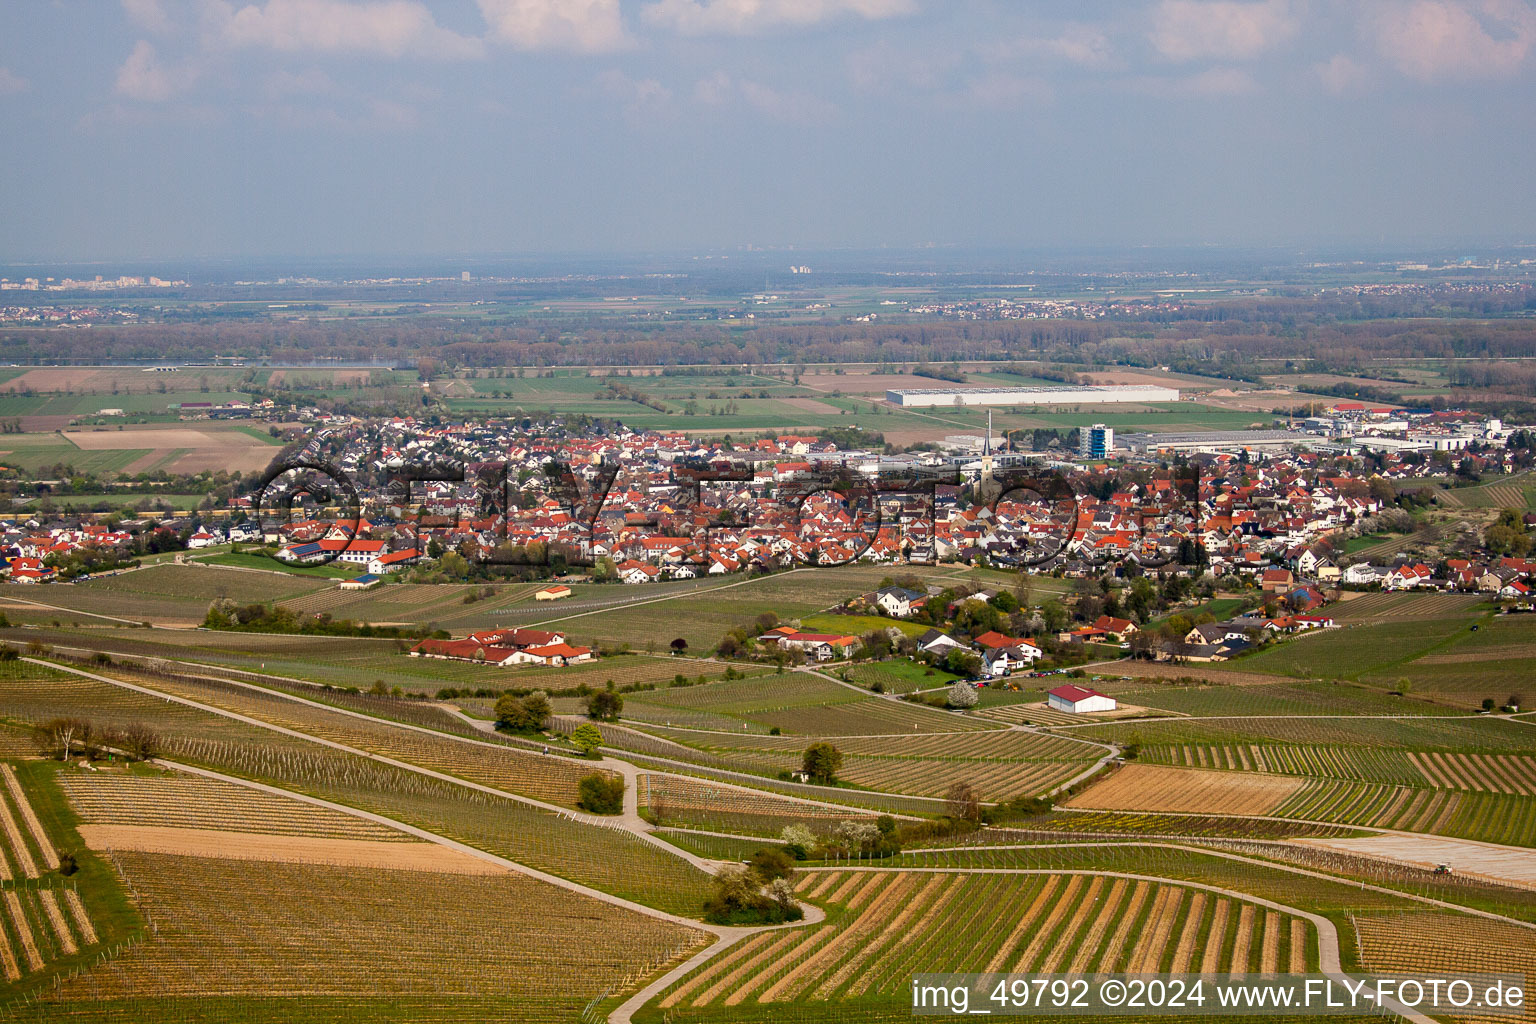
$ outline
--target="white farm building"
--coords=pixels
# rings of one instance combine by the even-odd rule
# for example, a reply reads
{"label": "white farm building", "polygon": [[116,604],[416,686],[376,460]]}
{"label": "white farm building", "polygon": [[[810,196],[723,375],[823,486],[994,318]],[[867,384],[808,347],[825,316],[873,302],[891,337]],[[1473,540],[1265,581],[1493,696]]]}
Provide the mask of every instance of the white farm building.
{"label": "white farm building", "polygon": [[1068,713],[1082,713],[1112,711],[1118,707],[1114,698],[1091,689],[1069,684],[1049,691],[1047,695],[1049,707],[1055,710]]}
{"label": "white farm building", "polygon": [[1065,405],[1090,405],[1120,403],[1154,403],[1177,402],[1181,393],[1176,389],[1152,385],[1082,385],[1078,386],[1048,386],[887,390],[886,401],[905,407],[927,407],[965,405],[1040,406]]}

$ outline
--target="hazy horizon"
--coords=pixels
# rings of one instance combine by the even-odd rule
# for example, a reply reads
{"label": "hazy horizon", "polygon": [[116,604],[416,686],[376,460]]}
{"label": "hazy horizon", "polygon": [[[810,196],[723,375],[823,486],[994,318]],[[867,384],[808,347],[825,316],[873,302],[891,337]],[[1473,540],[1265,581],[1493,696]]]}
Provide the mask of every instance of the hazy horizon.
{"label": "hazy horizon", "polygon": [[986,0],[447,0],[128,0],[93,7],[17,3],[0,8],[0,120],[13,144],[0,172],[8,210],[0,222],[0,263],[124,261],[625,256],[735,251],[747,245],[821,251],[1178,249],[1432,250],[1536,241],[1536,200],[1527,178],[1536,150],[1531,124],[1536,7],[1526,0],[1119,0],[1094,5]]}

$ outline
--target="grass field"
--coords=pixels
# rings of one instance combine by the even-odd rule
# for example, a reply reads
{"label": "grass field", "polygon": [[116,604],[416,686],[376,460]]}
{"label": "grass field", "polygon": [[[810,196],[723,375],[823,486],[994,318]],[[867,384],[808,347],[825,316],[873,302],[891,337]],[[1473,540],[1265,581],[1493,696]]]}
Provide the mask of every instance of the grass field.
{"label": "grass field", "polygon": [[906,693],[918,690],[945,686],[958,677],[947,671],[904,660],[893,660],[885,662],[869,663],[855,665],[846,670],[848,679],[861,685],[872,688],[877,684],[887,693]]}

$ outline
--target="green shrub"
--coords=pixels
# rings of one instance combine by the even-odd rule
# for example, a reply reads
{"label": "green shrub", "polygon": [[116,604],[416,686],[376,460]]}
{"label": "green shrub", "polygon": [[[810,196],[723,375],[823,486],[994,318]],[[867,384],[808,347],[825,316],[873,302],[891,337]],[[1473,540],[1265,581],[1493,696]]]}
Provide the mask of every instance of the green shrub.
{"label": "green shrub", "polygon": [[598,773],[594,773],[584,777],[579,781],[578,792],[578,806],[589,813],[605,815],[616,815],[622,813],[625,790],[624,778]]}

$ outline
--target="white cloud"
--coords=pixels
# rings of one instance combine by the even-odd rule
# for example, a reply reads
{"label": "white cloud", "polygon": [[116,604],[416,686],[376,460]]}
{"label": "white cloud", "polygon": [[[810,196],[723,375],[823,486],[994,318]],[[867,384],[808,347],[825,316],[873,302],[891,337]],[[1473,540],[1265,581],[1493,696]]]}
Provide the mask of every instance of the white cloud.
{"label": "white cloud", "polygon": [[618,0],[477,0],[494,39],[523,50],[555,49],[584,53],[610,52],[628,47],[630,41],[624,25]]}
{"label": "white cloud", "polygon": [[1325,87],[1331,92],[1337,94],[1344,94],[1364,86],[1369,81],[1369,72],[1362,64],[1345,54],[1337,54],[1328,61],[1315,65],[1314,69]]}
{"label": "white cloud", "polygon": [[1182,76],[1158,76],[1126,79],[1138,92],[1172,98],[1217,98],[1247,95],[1258,91],[1258,84],[1245,70],[1229,67],[1214,67],[1194,75]]}
{"label": "white cloud", "polygon": [[836,112],[833,105],[809,93],[780,91],[757,81],[742,79],[734,79],[723,71],[718,71],[709,77],[698,81],[694,89],[694,100],[706,105],[721,107],[738,100],[764,116],[774,120],[789,122],[807,122],[826,121]]}
{"label": "white cloud", "polygon": [[26,91],[30,88],[30,84],[25,78],[5,67],[0,67],[0,96],[16,95]]}
{"label": "white cloud", "polygon": [[915,0],[654,0],[643,9],[643,17],[649,22],[687,34],[746,34],[782,26],[799,27],[813,25],[832,18],[849,15],[875,20],[907,14],[915,10]]}
{"label": "white cloud", "polygon": [[983,44],[979,49],[983,56],[999,61],[1022,58],[1037,60],[1043,59],[1061,61],[1088,67],[1106,67],[1114,61],[1114,47],[1106,31],[1096,26],[1074,22],[1063,27],[1059,34],[1052,36],[1027,36],[994,44]]}
{"label": "white cloud", "polygon": [[1297,28],[1288,0],[1262,0],[1258,2],[1238,2],[1234,0],[1162,0],[1154,12],[1150,41],[1159,53],[1172,60],[1185,61],[1207,58],[1226,60],[1253,58],[1290,38]]}
{"label": "white cloud", "polygon": [[694,96],[696,101],[709,106],[723,106],[730,100],[733,92],[733,84],[729,75],[722,71],[717,71],[712,75],[695,83]]}
{"label": "white cloud", "polygon": [[970,83],[967,93],[971,100],[992,106],[1013,107],[1025,104],[1036,105],[1048,103],[1054,99],[1054,91],[1049,83],[1039,76],[1017,75],[1004,72],[996,72],[976,79]]}
{"label": "white cloud", "polygon": [[193,66],[167,67],[161,63],[155,49],[148,41],[140,40],[118,72],[115,83],[115,92],[130,99],[148,102],[160,102],[171,98],[191,86],[199,75]]}
{"label": "white cloud", "polygon": [[395,57],[410,55],[443,58],[466,58],[478,56],[484,51],[482,42],[439,27],[427,7],[416,0],[370,0],[361,3],[350,0],[268,0],[263,4],[252,4],[236,9],[225,3],[214,8],[218,40],[229,46],[266,48],[286,52],[350,52]]}
{"label": "white cloud", "polygon": [[673,95],[670,89],[655,78],[634,78],[616,69],[601,73],[596,80],[597,89],[604,95],[619,102],[630,119],[639,120],[663,112],[670,104]]}
{"label": "white cloud", "polygon": [[275,102],[249,105],[243,109],[248,116],[303,131],[345,132],[387,134],[412,130],[420,126],[419,112],[409,105],[383,99],[372,99],[352,109],[339,109],[334,106],[310,102],[300,103]]}
{"label": "white cloud", "polygon": [[1536,10],[1523,0],[1415,0],[1410,4],[1375,5],[1368,20],[1367,31],[1374,35],[1379,51],[1402,72],[1421,80],[1499,76],[1517,72],[1536,43]]}
{"label": "white cloud", "polygon": [[172,30],[172,21],[160,0],[122,0],[122,5],[130,20],[140,27],[155,33],[166,33]]}
{"label": "white cloud", "polygon": [[902,88],[931,93],[942,88],[957,68],[968,61],[966,55],[957,52],[925,47],[921,52],[907,52],[893,47],[889,42],[882,40],[874,45],[850,54],[846,62],[848,80],[857,91],[870,94],[886,94]]}
{"label": "white cloud", "polygon": [[263,86],[264,92],[270,96],[315,95],[329,93],[335,91],[335,83],[327,74],[317,69],[311,69],[295,72],[280,69],[267,76]]}
{"label": "white cloud", "polygon": [[830,104],[808,93],[780,91],[752,80],[741,80],[737,86],[748,105],[770,119],[791,122],[824,121],[831,117],[835,108]]}

